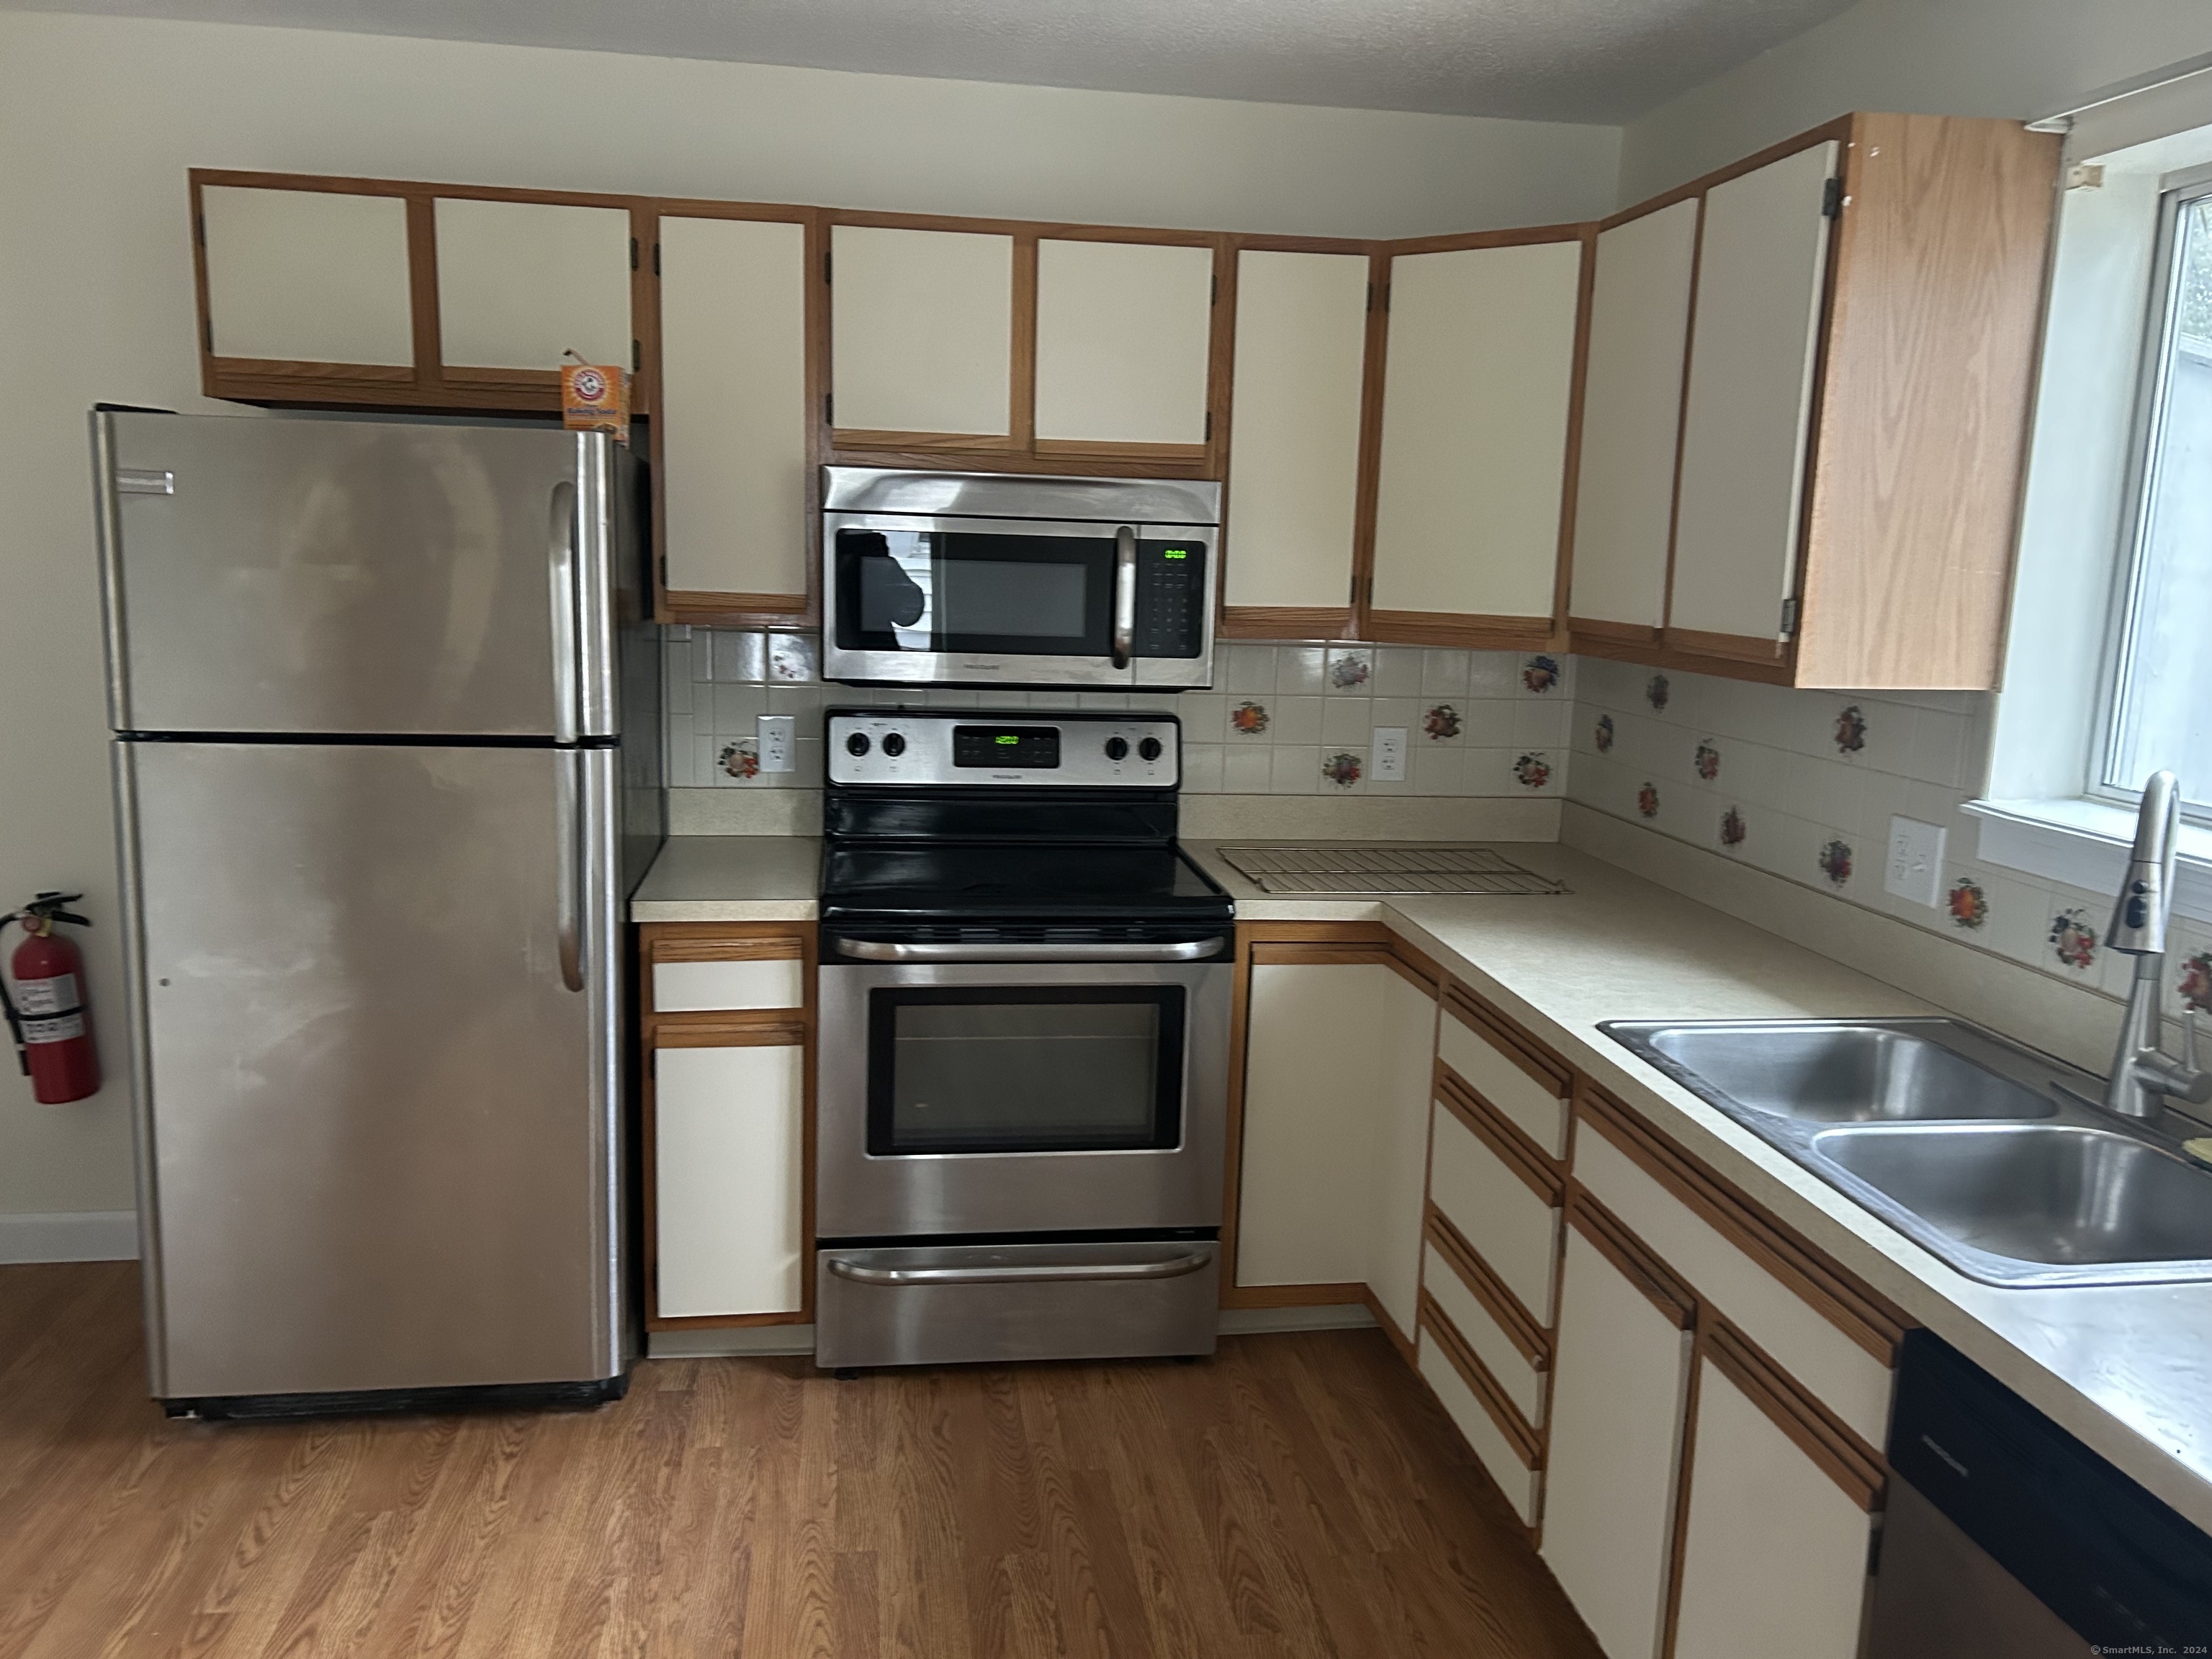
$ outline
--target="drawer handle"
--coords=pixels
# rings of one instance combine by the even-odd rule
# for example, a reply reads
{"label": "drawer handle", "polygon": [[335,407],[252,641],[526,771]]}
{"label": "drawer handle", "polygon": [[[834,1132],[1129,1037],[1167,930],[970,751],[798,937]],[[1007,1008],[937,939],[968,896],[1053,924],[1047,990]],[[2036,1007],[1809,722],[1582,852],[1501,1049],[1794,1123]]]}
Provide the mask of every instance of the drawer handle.
{"label": "drawer handle", "polygon": [[1188,1275],[1211,1264],[1212,1252],[1199,1252],[1150,1262],[1039,1264],[973,1267],[872,1267],[832,1256],[827,1265],[831,1274],[859,1284],[889,1286],[1017,1282],[1056,1282],[1164,1279]]}
{"label": "drawer handle", "polygon": [[866,960],[893,962],[1033,961],[1079,963],[1091,962],[1179,962],[1198,960],[1221,954],[1228,941],[1218,939],[1167,944],[919,943],[845,939],[835,942],[839,955]]}

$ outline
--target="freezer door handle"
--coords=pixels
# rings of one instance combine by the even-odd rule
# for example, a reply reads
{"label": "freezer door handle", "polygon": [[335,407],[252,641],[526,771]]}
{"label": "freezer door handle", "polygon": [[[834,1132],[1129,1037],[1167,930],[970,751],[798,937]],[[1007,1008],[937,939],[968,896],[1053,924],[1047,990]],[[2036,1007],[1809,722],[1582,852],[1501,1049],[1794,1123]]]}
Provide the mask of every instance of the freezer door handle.
{"label": "freezer door handle", "polygon": [[573,481],[564,480],[554,485],[550,495],[548,541],[551,659],[556,740],[565,744],[575,742],[579,737],[578,679],[579,634],[576,586],[577,487]]}
{"label": "freezer door handle", "polygon": [[579,993],[584,989],[581,928],[582,899],[580,889],[582,879],[581,823],[579,773],[585,759],[581,750],[556,750],[556,905],[557,945],[562,982],[568,990]]}
{"label": "freezer door handle", "polygon": [[1211,1249],[1150,1261],[1014,1264],[971,1267],[874,1267],[831,1255],[826,1263],[830,1274],[858,1284],[883,1286],[902,1286],[1024,1282],[1067,1282],[1114,1280],[1155,1280],[1184,1276],[1201,1270],[1213,1261]]}

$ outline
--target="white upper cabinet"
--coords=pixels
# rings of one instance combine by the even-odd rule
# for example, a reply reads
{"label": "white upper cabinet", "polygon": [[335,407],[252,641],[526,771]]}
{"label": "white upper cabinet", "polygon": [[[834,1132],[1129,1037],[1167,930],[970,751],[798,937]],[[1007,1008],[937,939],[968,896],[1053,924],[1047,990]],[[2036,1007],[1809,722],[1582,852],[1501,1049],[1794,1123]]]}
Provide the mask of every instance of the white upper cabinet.
{"label": "white upper cabinet", "polygon": [[620,208],[441,198],[434,203],[441,362],[451,368],[558,370],[565,351],[574,350],[591,363],[629,366],[634,359],[630,311],[630,216]]}
{"label": "white upper cabinet", "polygon": [[1690,198],[1608,229],[1597,237],[1586,373],[1569,611],[1573,618],[1658,628],[1664,619],[1667,565],[1698,211],[1698,201]]}
{"label": "white upper cabinet", "polygon": [[838,429],[981,438],[996,441],[974,447],[1003,447],[1011,429],[1013,238],[1001,234],[837,225],[831,231],[831,386],[833,422]]}
{"label": "white upper cabinet", "polygon": [[1714,186],[1705,198],[1682,444],[1669,628],[1749,639],[1781,638],[1784,602],[1794,596],[1807,442],[1831,225],[1826,212],[1826,182],[1836,174],[1838,145],[1831,140]]}
{"label": "white upper cabinet", "polygon": [[662,361],[659,410],[667,586],[675,591],[801,596],[807,589],[805,523],[807,433],[805,300],[809,276],[804,225],[787,221],[665,216],[659,222]]}
{"label": "white upper cabinet", "polygon": [[1350,603],[1356,514],[1370,264],[1366,255],[1246,250],[1238,258],[1227,512],[1234,536],[1224,572],[1224,604],[1235,606],[1342,608]]}
{"label": "white upper cabinet", "polygon": [[1039,446],[1200,446],[1206,442],[1214,257],[1211,247],[1127,242],[1044,239],[1037,246],[1035,435]]}
{"label": "white upper cabinet", "polygon": [[201,191],[210,353],[218,357],[397,366],[412,365],[413,355],[406,202],[399,197],[209,185]]}
{"label": "white upper cabinet", "polygon": [[1392,260],[1371,605],[1378,609],[1547,619],[1553,609],[1583,246],[1579,240],[1411,254]]}

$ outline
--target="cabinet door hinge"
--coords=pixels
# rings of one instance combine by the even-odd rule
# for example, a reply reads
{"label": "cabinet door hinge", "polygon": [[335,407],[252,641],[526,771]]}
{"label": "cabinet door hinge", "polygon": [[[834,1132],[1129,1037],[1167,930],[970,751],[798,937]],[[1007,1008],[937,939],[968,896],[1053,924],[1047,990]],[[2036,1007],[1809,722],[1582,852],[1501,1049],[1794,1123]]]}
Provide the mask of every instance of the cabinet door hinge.
{"label": "cabinet door hinge", "polygon": [[825,394],[823,420],[825,425],[834,426],[834,398],[832,394]]}
{"label": "cabinet door hinge", "polygon": [[1203,441],[1211,443],[1213,426],[1213,416],[1212,410],[1207,410],[1204,418],[1204,434]]}
{"label": "cabinet door hinge", "polygon": [[210,317],[203,317],[201,323],[201,330],[205,350],[210,356],[213,356],[212,325]]}
{"label": "cabinet door hinge", "polygon": [[1370,313],[1373,312],[1376,307],[1376,284],[1370,279],[1366,285],[1365,303],[1365,310]]}
{"label": "cabinet door hinge", "polygon": [[1786,640],[1792,638],[1797,630],[1800,605],[1799,599],[1793,596],[1784,599],[1781,609],[1779,633],[1781,638]]}
{"label": "cabinet door hinge", "polygon": [[1218,274],[1210,278],[1210,305],[1218,305],[1219,284]]}
{"label": "cabinet door hinge", "polygon": [[194,220],[194,232],[196,242],[204,249],[206,241],[204,216],[196,215]]}
{"label": "cabinet door hinge", "polygon": [[632,344],[632,374],[641,373],[641,343],[634,337]]}
{"label": "cabinet door hinge", "polygon": [[1840,177],[1832,177],[1825,181],[1822,205],[1822,213],[1825,217],[1832,219],[1839,216],[1844,203],[1843,181]]}
{"label": "cabinet door hinge", "polygon": [[634,271],[639,270],[639,242],[637,238],[634,236],[629,239],[629,268]]}
{"label": "cabinet door hinge", "polygon": [[667,590],[668,581],[666,556],[665,553],[658,556],[658,566],[659,582],[664,592]]}
{"label": "cabinet door hinge", "polygon": [[662,272],[662,255],[661,246],[656,241],[653,252],[653,270],[655,276],[659,277]]}
{"label": "cabinet door hinge", "polygon": [[826,285],[832,282],[832,257],[830,252],[825,251],[823,256],[823,280]]}

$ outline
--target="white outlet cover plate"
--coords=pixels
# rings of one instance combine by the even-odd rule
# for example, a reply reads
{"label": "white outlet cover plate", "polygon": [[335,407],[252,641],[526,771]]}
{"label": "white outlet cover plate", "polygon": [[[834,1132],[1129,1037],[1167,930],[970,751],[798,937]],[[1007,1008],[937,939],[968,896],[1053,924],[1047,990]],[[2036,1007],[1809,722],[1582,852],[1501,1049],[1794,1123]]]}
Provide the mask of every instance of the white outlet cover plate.
{"label": "white outlet cover plate", "polygon": [[1405,781],[1407,728],[1371,727],[1371,744],[1372,779],[1376,781]]}
{"label": "white outlet cover plate", "polygon": [[1934,908],[1940,904],[1942,866],[1947,833],[1946,828],[1899,816],[1892,816],[1884,883],[1887,892]]}
{"label": "white outlet cover plate", "polygon": [[765,773],[786,773],[793,771],[795,766],[795,715],[763,715],[757,718],[757,738],[761,772]]}

